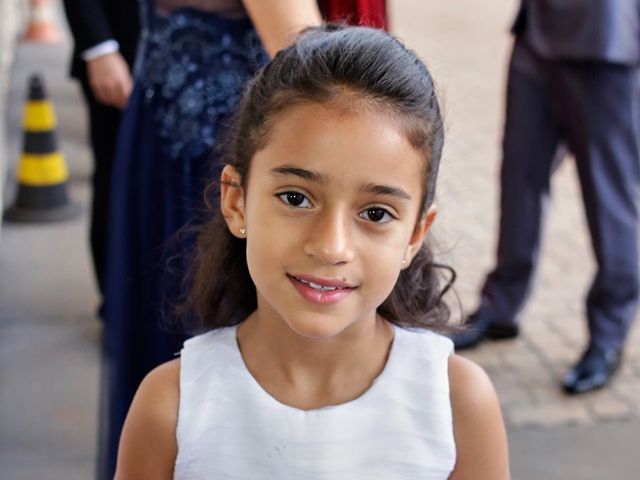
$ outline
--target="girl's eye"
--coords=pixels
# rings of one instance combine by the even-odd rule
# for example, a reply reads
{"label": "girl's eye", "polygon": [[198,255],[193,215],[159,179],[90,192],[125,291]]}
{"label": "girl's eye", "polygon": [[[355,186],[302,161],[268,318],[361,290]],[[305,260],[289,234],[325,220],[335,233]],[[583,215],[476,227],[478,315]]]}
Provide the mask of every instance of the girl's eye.
{"label": "girl's eye", "polygon": [[312,204],[306,196],[298,192],[291,191],[278,194],[277,197],[282,201],[288,205],[299,208],[311,208]]}
{"label": "girl's eye", "polygon": [[363,211],[359,214],[360,217],[371,222],[378,223],[386,223],[390,221],[394,218],[386,209],[379,207],[373,207],[367,209]]}

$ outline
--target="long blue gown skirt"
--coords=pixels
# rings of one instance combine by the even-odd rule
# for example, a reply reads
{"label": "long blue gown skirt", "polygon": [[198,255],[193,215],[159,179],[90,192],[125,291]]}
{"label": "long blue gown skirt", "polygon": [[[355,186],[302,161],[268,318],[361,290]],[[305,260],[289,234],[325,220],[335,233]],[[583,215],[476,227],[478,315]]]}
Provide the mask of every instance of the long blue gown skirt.
{"label": "long blue gown skirt", "polygon": [[266,56],[247,17],[231,19],[193,10],[180,10],[165,18],[148,18],[136,69],[136,83],[122,122],[115,162],[111,198],[105,304],[104,357],[98,473],[98,478],[113,478],[120,434],[132,399],[142,379],[153,368],[175,357],[185,337],[175,319],[173,309],[184,292],[181,283],[192,252],[193,238],[177,236],[177,232],[204,210],[203,191],[207,183],[220,169],[211,148],[238,102],[244,86],[266,60]]}

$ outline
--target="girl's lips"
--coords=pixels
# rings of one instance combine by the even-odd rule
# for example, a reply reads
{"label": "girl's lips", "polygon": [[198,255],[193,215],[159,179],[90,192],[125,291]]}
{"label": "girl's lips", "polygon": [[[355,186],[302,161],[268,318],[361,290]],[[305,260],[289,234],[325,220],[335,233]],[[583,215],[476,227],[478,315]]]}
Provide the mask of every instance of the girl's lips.
{"label": "girl's lips", "polygon": [[352,289],[356,287],[343,280],[323,278],[310,275],[293,275],[289,274],[288,276],[304,283],[311,284],[319,285],[324,287],[335,288],[348,288]]}
{"label": "girl's lips", "polygon": [[288,277],[300,295],[306,300],[317,305],[328,305],[336,303],[342,300],[354,291],[355,287],[343,281],[338,280],[322,279],[316,277],[287,275]]}

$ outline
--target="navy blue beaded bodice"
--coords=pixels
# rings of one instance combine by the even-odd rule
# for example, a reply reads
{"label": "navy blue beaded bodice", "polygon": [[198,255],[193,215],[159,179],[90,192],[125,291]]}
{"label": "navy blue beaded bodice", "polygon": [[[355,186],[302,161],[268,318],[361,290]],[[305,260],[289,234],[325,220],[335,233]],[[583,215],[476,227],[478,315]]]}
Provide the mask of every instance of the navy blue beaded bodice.
{"label": "navy blue beaded bodice", "polygon": [[[191,7],[199,2],[173,0],[174,4],[185,4],[167,12],[161,10],[153,0],[140,0],[143,25],[135,74],[139,88],[143,88],[144,102],[154,104],[156,127],[162,153],[172,160],[194,159],[207,154],[219,133],[221,124],[237,105],[245,84],[268,58],[250,21],[239,2],[237,8],[215,10],[216,0],[199,0],[200,4],[209,4],[209,10]],[[230,4],[229,0],[220,3]]]}

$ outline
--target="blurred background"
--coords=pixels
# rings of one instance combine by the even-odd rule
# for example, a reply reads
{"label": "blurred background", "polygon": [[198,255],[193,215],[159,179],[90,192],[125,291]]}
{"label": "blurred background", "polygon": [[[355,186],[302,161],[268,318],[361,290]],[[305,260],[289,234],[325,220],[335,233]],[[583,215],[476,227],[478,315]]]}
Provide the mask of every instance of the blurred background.
{"label": "blurred background", "polygon": [[[93,477],[99,400],[101,324],[94,315],[99,304],[89,260],[87,215],[90,191],[91,159],[87,144],[87,119],[79,88],[68,76],[71,42],[59,1],[51,0],[55,23],[64,31],[63,41],[51,45],[19,41],[28,19],[27,0],[0,0],[0,190],[5,208],[12,204],[16,189],[16,169],[22,146],[22,114],[30,75],[37,72],[43,76],[56,113],[58,141],[70,172],[69,191],[71,198],[83,206],[82,214],[74,220],[56,223],[26,224],[3,223],[0,229],[0,479],[84,479]],[[497,388],[509,432],[513,479],[601,479],[636,478],[639,465],[636,454],[640,437],[640,325],[636,321],[625,351],[625,362],[610,388],[573,399],[560,393],[560,377],[578,357],[587,338],[583,302],[594,268],[574,164],[567,158],[552,179],[552,197],[535,288],[523,314],[522,335],[516,340],[483,346],[464,355],[484,366]],[[456,286],[463,312],[454,306],[453,314],[456,321],[477,307],[477,294],[486,273],[493,266],[498,216],[498,174],[506,66],[512,40],[508,32],[518,5],[518,0],[388,0],[392,31],[427,62],[438,84],[445,111],[447,134],[437,202],[440,214],[435,228],[441,257],[455,267],[459,275]]]}

